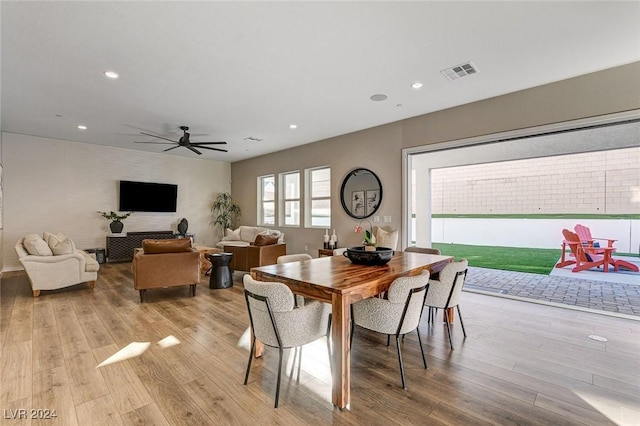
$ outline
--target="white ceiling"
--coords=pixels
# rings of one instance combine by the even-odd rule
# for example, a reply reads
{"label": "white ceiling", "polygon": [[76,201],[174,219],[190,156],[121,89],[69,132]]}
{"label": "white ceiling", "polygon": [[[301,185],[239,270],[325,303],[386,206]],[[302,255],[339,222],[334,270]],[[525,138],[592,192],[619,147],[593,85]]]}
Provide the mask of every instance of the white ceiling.
{"label": "white ceiling", "polygon": [[[189,125],[193,141],[227,141],[229,153],[205,152],[199,157],[232,162],[311,142],[640,60],[640,2],[481,2],[73,2],[1,2],[1,59],[2,131],[158,152],[169,146],[133,143],[152,139],[138,134],[142,131],[177,139],[180,125]],[[440,70],[472,60],[480,73],[451,82],[441,75]],[[198,157],[190,151],[180,147],[165,154]],[[382,93],[389,97],[385,102],[372,102],[369,96]],[[121,77],[110,81],[102,72],[114,69]],[[419,91],[409,87],[416,80],[425,84]],[[250,135],[264,140],[260,142],[245,141]],[[86,131],[77,130],[77,124],[86,124]]]}

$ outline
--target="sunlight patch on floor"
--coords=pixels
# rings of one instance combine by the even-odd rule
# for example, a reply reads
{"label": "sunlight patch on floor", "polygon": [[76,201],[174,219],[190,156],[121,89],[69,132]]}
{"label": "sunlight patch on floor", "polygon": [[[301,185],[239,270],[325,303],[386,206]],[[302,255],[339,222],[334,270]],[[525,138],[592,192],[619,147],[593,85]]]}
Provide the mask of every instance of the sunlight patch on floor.
{"label": "sunlight patch on floor", "polygon": [[142,355],[150,346],[150,342],[133,342],[121,349],[101,363],[97,365],[96,369],[110,364],[122,361]]}
{"label": "sunlight patch on floor", "polygon": [[[151,344],[150,342],[132,342],[96,366],[98,368],[121,361],[140,356],[150,348]],[[165,349],[177,345],[181,343],[179,339],[172,335],[169,335],[156,343],[160,348]]]}

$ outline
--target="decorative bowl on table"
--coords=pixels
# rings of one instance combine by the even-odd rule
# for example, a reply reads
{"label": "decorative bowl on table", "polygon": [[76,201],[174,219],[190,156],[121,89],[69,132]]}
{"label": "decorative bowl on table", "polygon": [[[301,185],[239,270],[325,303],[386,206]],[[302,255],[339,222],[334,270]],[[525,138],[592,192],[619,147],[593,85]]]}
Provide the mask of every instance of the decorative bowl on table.
{"label": "decorative bowl on table", "polygon": [[343,256],[347,257],[352,263],[357,264],[372,266],[384,265],[390,261],[394,254],[394,252],[391,248],[381,247],[376,247],[375,251],[367,251],[364,246],[358,246],[354,247],[349,247],[343,254]]}

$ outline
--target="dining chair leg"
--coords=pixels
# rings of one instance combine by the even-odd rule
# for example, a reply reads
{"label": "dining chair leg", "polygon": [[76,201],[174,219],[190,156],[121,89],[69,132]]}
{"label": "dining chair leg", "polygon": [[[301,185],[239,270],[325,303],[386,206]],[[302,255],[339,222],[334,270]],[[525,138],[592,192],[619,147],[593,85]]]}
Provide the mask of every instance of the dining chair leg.
{"label": "dining chair leg", "polygon": [[463,322],[459,305],[457,305],[457,309],[459,318],[463,332],[464,337],[467,337]]}
{"label": "dining chair leg", "polygon": [[445,323],[447,327],[448,336],[450,344],[451,351],[452,350],[454,350],[454,347],[453,347],[451,334],[450,325],[448,321],[445,322]]}
{"label": "dining chair leg", "polygon": [[351,321],[350,326],[351,324],[350,337],[350,349],[352,346],[353,339],[355,327],[354,316],[353,305],[351,305],[350,308],[350,313]]}
{"label": "dining chair leg", "polygon": [[300,382],[301,367],[302,355],[302,346],[300,346],[299,349],[298,365],[297,380],[297,384],[301,383]]}
{"label": "dining chair leg", "polygon": [[296,362],[298,359],[298,354],[299,354],[298,350],[299,348],[298,347],[294,347],[293,350],[293,359],[291,363],[291,370],[289,374],[289,377],[293,378],[294,376],[295,371],[296,367]]}
{"label": "dining chair leg", "polygon": [[279,396],[280,387],[281,379],[282,361],[283,355],[283,348],[279,346],[279,361],[278,372],[277,383],[274,408],[278,408]]}
{"label": "dining chair leg", "polygon": [[331,332],[332,318],[332,314],[329,314],[329,318],[328,321],[326,338],[327,342],[327,346],[328,356],[330,369],[331,373],[333,371],[332,366],[332,358],[331,337]]}
{"label": "dining chair leg", "polygon": [[428,308],[428,324],[432,322],[432,308],[430,305]]}
{"label": "dining chair leg", "polygon": [[399,363],[399,365],[401,376],[402,386],[406,391],[405,372],[404,374],[403,362],[400,345],[400,340],[398,335],[396,335],[396,344]]}
{"label": "dining chair leg", "polygon": [[422,357],[425,370],[426,369],[428,368],[426,358],[424,353],[423,346],[418,328],[416,328],[416,332],[418,337],[418,341],[420,346]]}
{"label": "dining chair leg", "polygon": [[245,376],[244,385],[246,385],[248,381],[249,374],[253,356],[254,355],[256,338],[254,337],[253,337],[250,351],[249,355],[249,359],[247,367]]}
{"label": "dining chair leg", "polygon": [[388,333],[387,338],[387,342],[386,346],[389,347],[390,343],[390,336]]}

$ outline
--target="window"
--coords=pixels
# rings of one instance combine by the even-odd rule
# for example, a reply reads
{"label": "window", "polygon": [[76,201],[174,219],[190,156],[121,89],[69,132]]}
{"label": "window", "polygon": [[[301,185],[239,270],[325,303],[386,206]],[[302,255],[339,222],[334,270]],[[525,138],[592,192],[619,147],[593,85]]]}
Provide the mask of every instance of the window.
{"label": "window", "polygon": [[283,173],[279,175],[280,191],[279,226],[300,226],[300,172],[298,171],[293,172]]}
{"label": "window", "polygon": [[275,194],[276,190],[275,185],[275,179],[274,175],[264,176],[258,177],[258,197],[259,195],[258,211],[259,225],[275,225]]}
{"label": "window", "polygon": [[306,194],[305,227],[314,227],[327,228],[331,227],[331,174],[330,167],[320,167],[322,168],[307,169],[305,174],[307,189]]}

